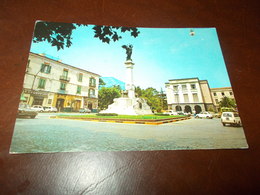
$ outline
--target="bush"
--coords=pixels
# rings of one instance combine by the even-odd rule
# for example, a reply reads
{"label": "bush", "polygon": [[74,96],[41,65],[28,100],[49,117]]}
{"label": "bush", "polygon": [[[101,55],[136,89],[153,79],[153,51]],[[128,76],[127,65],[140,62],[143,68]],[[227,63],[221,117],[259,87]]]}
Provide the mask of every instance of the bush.
{"label": "bush", "polygon": [[118,116],[118,114],[114,113],[99,113],[95,115],[99,116]]}
{"label": "bush", "polygon": [[154,115],[161,116],[171,116],[169,114],[159,113],[154,113]]}

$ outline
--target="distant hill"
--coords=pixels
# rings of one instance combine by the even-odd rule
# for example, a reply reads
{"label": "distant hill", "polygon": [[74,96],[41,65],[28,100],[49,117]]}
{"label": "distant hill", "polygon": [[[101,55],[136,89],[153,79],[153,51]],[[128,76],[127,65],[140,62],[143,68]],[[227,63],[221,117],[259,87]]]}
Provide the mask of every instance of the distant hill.
{"label": "distant hill", "polygon": [[113,77],[101,77],[101,79],[107,84],[99,87],[110,87],[117,86],[119,85],[123,91],[124,89],[125,91],[125,82],[119,80]]}

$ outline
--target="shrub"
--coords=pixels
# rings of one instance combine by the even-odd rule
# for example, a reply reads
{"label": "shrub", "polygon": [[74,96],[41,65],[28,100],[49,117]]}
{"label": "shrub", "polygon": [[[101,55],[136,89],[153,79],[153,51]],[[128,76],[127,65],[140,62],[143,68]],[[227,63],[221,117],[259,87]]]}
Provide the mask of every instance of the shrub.
{"label": "shrub", "polygon": [[95,115],[99,116],[118,116],[118,114],[114,113],[99,113]]}
{"label": "shrub", "polygon": [[153,115],[162,116],[171,116],[168,114],[160,113],[156,113]]}

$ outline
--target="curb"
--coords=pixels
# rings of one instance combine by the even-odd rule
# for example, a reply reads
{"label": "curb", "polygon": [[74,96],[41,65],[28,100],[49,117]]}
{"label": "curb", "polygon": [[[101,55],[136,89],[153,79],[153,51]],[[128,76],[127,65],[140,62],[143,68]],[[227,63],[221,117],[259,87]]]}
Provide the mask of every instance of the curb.
{"label": "curb", "polygon": [[132,120],[134,119],[128,120],[123,119],[113,120],[109,119],[91,118],[76,118],[66,117],[52,116],[49,118],[56,119],[62,119],[79,120],[95,122],[101,122],[116,123],[133,124],[137,124],[154,125],[159,125],[163,124],[176,122],[184,120],[191,119],[191,117],[184,117],[168,119],[158,119],[153,121],[151,120],[144,120],[146,119],[140,120]]}

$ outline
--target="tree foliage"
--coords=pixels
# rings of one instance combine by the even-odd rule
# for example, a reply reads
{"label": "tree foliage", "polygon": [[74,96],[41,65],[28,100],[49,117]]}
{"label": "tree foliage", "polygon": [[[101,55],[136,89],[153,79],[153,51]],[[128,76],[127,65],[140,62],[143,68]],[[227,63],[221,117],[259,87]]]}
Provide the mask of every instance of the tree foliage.
{"label": "tree foliage", "polygon": [[104,110],[102,109],[107,109],[109,105],[113,103],[114,98],[119,98],[121,95],[120,89],[117,87],[109,87],[111,88],[106,87],[102,87],[99,91],[98,95],[98,99],[99,109]]}
{"label": "tree foliage", "polygon": [[[85,26],[85,27],[89,26],[84,24],[70,23],[49,22],[45,22],[41,21],[36,23],[35,29],[33,37],[33,42],[36,43],[44,41],[46,41],[52,45],[53,46],[57,47],[57,50],[64,49],[64,47],[70,47],[72,44],[72,33],[76,28],[80,26]],[[129,32],[131,36],[136,37],[138,36],[140,32],[137,28],[133,27],[118,27],[112,26],[96,25],[92,28],[94,32],[94,37],[99,39],[103,42],[109,44],[111,40],[116,41],[117,41],[122,38],[121,33]]]}
{"label": "tree foliage", "polygon": [[235,108],[236,107],[236,103],[235,100],[227,97],[223,97],[221,101],[220,100],[219,104],[220,107]]}
{"label": "tree foliage", "polygon": [[106,85],[106,84],[102,78],[99,78],[99,86],[103,86]]}
{"label": "tree foliage", "polygon": [[165,97],[162,91],[160,92],[158,91],[154,88],[150,87],[146,89],[141,89],[139,86],[135,88],[135,92],[138,97],[143,98],[145,99],[147,103],[153,111],[161,112],[161,110],[166,109],[167,109],[167,103],[165,99]]}

